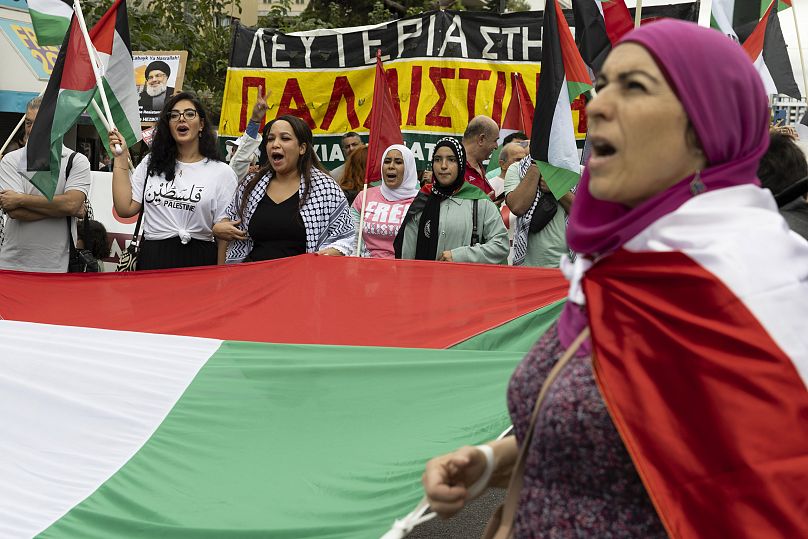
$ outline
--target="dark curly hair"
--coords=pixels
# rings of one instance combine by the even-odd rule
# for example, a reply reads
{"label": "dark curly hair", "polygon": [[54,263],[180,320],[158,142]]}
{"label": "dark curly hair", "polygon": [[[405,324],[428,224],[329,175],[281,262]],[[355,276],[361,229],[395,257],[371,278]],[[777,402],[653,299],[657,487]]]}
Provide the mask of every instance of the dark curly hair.
{"label": "dark curly hair", "polygon": [[217,141],[210,123],[208,113],[198,98],[190,92],[181,92],[170,97],[166,102],[160,114],[151,148],[150,158],[146,173],[147,176],[164,174],[167,181],[173,181],[175,176],[177,152],[176,142],[172,136],[169,125],[169,115],[176,103],[182,100],[187,100],[193,103],[202,121],[202,129],[199,135],[199,151],[207,159],[218,161],[222,160],[219,151]]}
{"label": "dark curly hair", "polygon": [[84,226],[83,221],[79,220],[77,226],[77,238],[83,241],[84,248],[90,251],[95,259],[100,260],[109,256],[110,254],[111,241],[103,224],[97,221],[90,219],[87,224],[88,230],[88,234],[85,238],[84,231]]}
{"label": "dark curly hair", "polygon": [[250,195],[260,180],[268,173],[274,175],[274,171],[267,155],[266,147],[268,143],[268,136],[274,123],[280,120],[288,122],[292,128],[299,145],[305,145],[305,151],[299,158],[297,164],[297,170],[304,182],[304,189],[300,196],[299,207],[303,206],[307,200],[311,184],[311,171],[314,167],[327,174],[313,148],[313,134],[307,123],[298,117],[290,115],[282,115],[267,123],[264,129],[260,148],[261,156],[259,163],[261,167],[257,172],[245,178],[245,187],[243,192],[239,215],[243,221],[245,208]]}

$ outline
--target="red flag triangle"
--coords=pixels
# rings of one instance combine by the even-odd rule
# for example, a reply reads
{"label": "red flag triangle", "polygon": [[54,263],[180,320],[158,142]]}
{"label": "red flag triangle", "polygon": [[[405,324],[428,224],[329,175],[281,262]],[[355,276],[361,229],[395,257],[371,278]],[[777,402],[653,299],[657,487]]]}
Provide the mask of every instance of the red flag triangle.
{"label": "red flag triangle", "polygon": [[381,50],[377,50],[376,66],[373,98],[369,121],[370,131],[365,179],[365,183],[381,180],[381,164],[384,150],[393,144],[403,144],[403,138],[401,133],[399,120],[400,112],[396,114],[396,106],[390,91],[381,59]]}

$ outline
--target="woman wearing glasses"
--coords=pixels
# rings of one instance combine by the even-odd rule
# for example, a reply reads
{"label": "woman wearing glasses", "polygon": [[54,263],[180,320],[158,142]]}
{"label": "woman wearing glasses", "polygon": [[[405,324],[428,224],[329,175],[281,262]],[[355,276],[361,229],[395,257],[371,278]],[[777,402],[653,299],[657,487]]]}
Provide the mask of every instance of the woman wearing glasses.
{"label": "woman wearing glasses", "polygon": [[142,206],[146,205],[142,225],[144,234],[138,258],[137,270],[144,270],[213,265],[217,263],[217,248],[212,232],[213,224],[224,218],[237,184],[236,173],[220,159],[215,138],[205,110],[200,101],[192,94],[184,92],[172,96],[166,103],[160,115],[150,153],[138,166],[130,178],[128,170],[128,152],[122,136],[114,129],[109,135],[110,147],[120,144],[125,151],[114,159],[113,176],[113,200],[115,211],[122,217],[130,217],[138,214]]}

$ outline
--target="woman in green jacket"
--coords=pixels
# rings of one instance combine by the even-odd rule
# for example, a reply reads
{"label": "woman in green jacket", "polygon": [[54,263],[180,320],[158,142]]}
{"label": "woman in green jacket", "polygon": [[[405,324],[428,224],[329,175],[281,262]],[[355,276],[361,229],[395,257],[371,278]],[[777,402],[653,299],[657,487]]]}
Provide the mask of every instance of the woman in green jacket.
{"label": "woman in green jacket", "polygon": [[482,190],[464,181],[465,153],[462,144],[452,137],[444,137],[436,144],[433,156],[433,183],[423,188],[411,205],[394,243],[396,258],[458,262],[506,264],[509,251],[508,235],[498,208]]}

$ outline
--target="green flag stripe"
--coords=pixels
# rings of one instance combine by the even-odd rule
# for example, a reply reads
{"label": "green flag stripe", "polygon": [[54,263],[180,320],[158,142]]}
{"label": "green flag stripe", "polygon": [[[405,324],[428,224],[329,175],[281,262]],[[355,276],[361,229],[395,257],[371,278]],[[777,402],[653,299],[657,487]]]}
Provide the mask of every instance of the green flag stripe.
{"label": "green flag stripe", "polygon": [[71,129],[95,93],[96,87],[86,91],[70,90],[60,90],[51,126],[50,137],[50,171],[41,171],[34,174],[30,181],[40,192],[50,200],[53,198],[58,182],[60,168],[62,147],[64,135]]}
{"label": "green flag stripe", "polygon": [[57,46],[61,45],[70,24],[70,18],[40,12],[33,10],[29,10],[29,12],[37,41],[40,46]]}
{"label": "green flag stripe", "polygon": [[[128,147],[134,146],[138,140],[123,109],[117,100],[116,96],[106,79],[102,79],[115,126],[124,138]],[[87,109],[88,114],[92,120],[100,137],[101,141],[109,155],[113,156],[109,147],[106,128],[91,104]],[[103,112],[103,106],[100,95],[96,95],[94,99]]]}
{"label": "green flag stripe", "polygon": [[509,425],[505,402],[507,382],[522,352],[289,345],[225,342],[201,370],[161,425],[134,457],[91,495],[42,533],[41,537],[190,537],[357,538],[377,538],[390,527],[393,519],[409,512],[422,494],[419,480],[426,459],[461,445],[479,443],[493,438]]}
{"label": "green flag stripe", "polygon": [[494,350],[523,353],[527,353],[535,343],[559,317],[566,300],[562,300],[545,307],[524,315],[490,330],[470,338],[452,347],[453,350]]}
{"label": "green flag stripe", "polygon": [[567,86],[569,98],[571,104],[577,97],[586,92],[592,89],[592,85],[587,83],[571,81],[567,80]]}
{"label": "green flag stripe", "polygon": [[538,162],[537,165],[543,177],[554,195],[557,199],[565,195],[570,189],[576,185],[580,179],[580,175],[575,172],[543,162]]}

